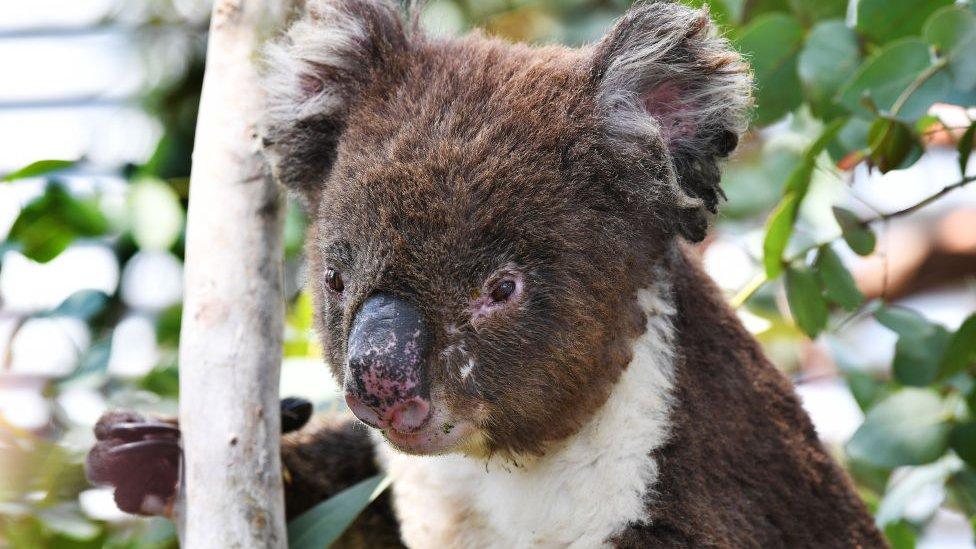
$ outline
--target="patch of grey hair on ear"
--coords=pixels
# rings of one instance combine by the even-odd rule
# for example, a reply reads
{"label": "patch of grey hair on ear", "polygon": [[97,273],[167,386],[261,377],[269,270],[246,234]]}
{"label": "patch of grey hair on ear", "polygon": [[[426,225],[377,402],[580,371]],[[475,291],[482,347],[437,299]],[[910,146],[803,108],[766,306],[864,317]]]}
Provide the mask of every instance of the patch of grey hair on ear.
{"label": "patch of grey hair on ear", "polygon": [[[597,67],[601,77],[598,93],[598,101],[611,134],[624,144],[644,143],[659,138],[666,143],[677,163],[687,162],[687,166],[676,166],[672,173],[680,173],[686,168],[695,169],[694,159],[711,147],[702,137],[727,132],[739,135],[747,129],[749,123],[751,78],[748,68],[711,23],[707,9],[695,10],[665,2],[647,4],[624,17],[598,51],[607,56],[609,63]],[[657,89],[673,94],[676,105],[666,106],[695,125],[692,132],[670,134],[649,110],[643,97],[651,96]],[[675,190],[679,207],[696,208],[703,206],[702,199],[688,194],[674,178],[666,182]]]}
{"label": "patch of grey hair on ear", "polygon": [[342,108],[344,100],[340,82],[329,80],[328,75],[352,70],[366,36],[362,21],[339,9],[334,4],[320,0],[315,0],[308,3],[308,16],[294,23],[282,40],[269,44],[264,51],[265,78],[263,82],[266,92],[265,123],[271,127],[290,124],[310,116],[329,115]]}

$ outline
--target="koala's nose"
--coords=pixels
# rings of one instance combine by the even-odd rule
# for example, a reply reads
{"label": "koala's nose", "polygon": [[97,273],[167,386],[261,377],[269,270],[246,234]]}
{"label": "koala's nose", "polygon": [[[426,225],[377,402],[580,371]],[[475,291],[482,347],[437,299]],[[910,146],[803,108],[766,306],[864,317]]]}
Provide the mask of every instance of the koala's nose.
{"label": "koala's nose", "polygon": [[379,428],[391,428],[403,432],[415,431],[425,424],[430,415],[430,404],[423,369],[427,347],[427,332],[421,312],[406,300],[384,293],[379,293],[367,298],[354,317],[348,345],[348,369],[345,383],[346,401],[353,413],[366,424]]}

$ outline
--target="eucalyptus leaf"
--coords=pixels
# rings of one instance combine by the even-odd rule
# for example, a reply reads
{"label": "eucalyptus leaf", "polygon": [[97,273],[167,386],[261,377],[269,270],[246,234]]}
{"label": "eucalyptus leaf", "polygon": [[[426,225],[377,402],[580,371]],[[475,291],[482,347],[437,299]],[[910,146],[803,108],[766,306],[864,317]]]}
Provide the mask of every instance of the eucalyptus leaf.
{"label": "eucalyptus leaf", "polygon": [[919,138],[908,125],[901,121],[879,118],[871,126],[868,133],[868,140],[870,144],[870,151],[868,157],[872,165],[877,167],[883,174],[895,169],[904,169],[910,166],[921,157],[923,152],[922,145]]}
{"label": "eucalyptus leaf", "polygon": [[934,330],[924,335],[910,334],[902,335],[896,343],[892,369],[895,377],[902,385],[923,387],[933,383],[939,375],[940,363],[951,336],[947,330],[940,326],[935,326]]}
{"label": "eucalyptus leaf", "polygon": [[968,164],[974,145],[974,136],[976,136],[976,121],[969,126],[960,139],[957,147],[959,155],[959,161],[960,173],[962,177],[966,177],[966,172]]}
{"label": "eucalyptus leaf", "polygon": [[948,59],[949,65],[948,69],[957,90],[969,90],[976,87],[976,41],[976,14],[961,6],[951,6],[939,10],[928,19],[923,30],[924,39],[934,47],[939,55]]}
{"label": "eucalyptus leaf", "polygon": [[832,209],[834,216],[842,231],[843,238],[850,248],[856,253],[863,256],[869,255],[874,251],[876,240],[874,233],[868,227],[864,225],[856,214],[846,209],[834,206]]}
{"label": "eucalyptus leaf", "polygon": [[968,515],[972,517],[976,517],[976,471],[971,468],[967,468],[953,474],[947,481],[946,486],[953,498],[956,504]]}
{"label": "eucalyptus leaf", "polygon": [[944,354],[940,368],[940,377],[945,378],[950,377],[976,364],[976,314],[972,314],[965,320],[953,335]]}
{"label": "eucalyptus leaf", "polygon": [[895,332],[900,336],[909,337],[927,337],[936,331],[937,325],[929,321],[918,313],[910,309],[902,307],[893,307],[887,306],[879,309],[875,312],[875,318],[884,326]]}
{"label": "eucalyptus leaf", "polygon": [[748,58],[754,71],[756,88],[757,123],[763,125],[773,122],[799,106],[802,102],[803,97],[797,70],[797,59],[803,44],[804,32],[802,26],[793,16],[782,13],[771,13],[759,17],[743,30],[737,41],[737,46]]}
{"label": "eucalyptus leaf", "polygon": [[942,7],[951,5],[954,0],[859,0],[857,4],[857,28],[861,33],[877,43],[885,43],[902,37],[916,35],[920,32],[928,17]]}
{"label": "eucalyptus leaf", "polygon": [[884,527],[884,534],[890,545],[891,549],[915,549],[916,545],[916,535],[910,524],[903,520],[890,523]]}
{"label": "eucalyptus leaf", "polygon": [[823,119],[829,119],[843,113],[846,109],[834,103],[834,99],[841,86],[849,80],[860,64],[860,53],[856,34],[841,20],[831,20],[818,23],[811,31],[798,58],[797,71],[812,110],[815,115]]}
{"label": "eucalyptus leaf", "polygon": [[910,38],[887,45],[862,64],[858,70],[838,93],[837,101],[856,114],[872,118],[877,114],[865,105],[866,100],[882,112],[891,112],[905,93],[907,98],[899,107],[897,114],[902,120],[914,120],[924,115],[932,104],[943,99],[951,88],[951,79],[945,71],[939,71],[921,80],[932,65],[928,44],[918,38]]}
{"label": "eucalyptus leaf", "polygon": [[331,546],[342,534],[362,511],[390,485],[390,477],[378,475],[362,481],[322,502],[291,521],[288,525],[288,539],[290,549],[319,549]]}
{"label": "eucalyptus leaf", "polygon": [[849,310],[854,310],[863,302],[864,297],[858,288],[853,278],[837,254],[828,245],[820,248],[814,266],[823,286],[825,295],[829,300]]}
{"label": "eucalyptus leaf", "polygon": [[844,17],[847,7],[847,0],[788,0],[792,11],[805,23],[809,23],[825,19]]}
{"label": "eucalyptus leaf", "polygon": [[[770,215],[766,224],[763,246],[764,252],[764,267],[768,278],[774,278],[783,272],[783,253],[788,244],[799,207],[800,197],[796,192],[788,192]],[[811,170],[805,168],[799,175],[809,179]]]}
{"label": "eucalyptus leaf", "polygon": [[972,467],[976,467],[976,420],[974,420],[956,425],[953,429],[950,436],[950,446],[957,455]]}
{"label": "eucalyptus leaf", "polygon": [[943,401],[937,392],[928,389],[906,388],[891,394],[869,410],[863,423],[846,445],[847,452],[852,458],[885,467],[896,467],[906,465],[920,465],[934,461],[943,455],[948,447],[948,441],[951,425],[947,422]]}
{"label": "eucalyptus leaf", "polygon": [[792,267],[788,267],[785,280],[787,297],[791,312],[797,324],[809,337],[814,338],[821,332],[826,325],[828,314],[828,308],[821,292],[820,285],[815,275],[810,270]]}
{"label": "eucalyptus leaf", "polygon": [[19,244],[22,253],[33,260],[44,263],[49,261],[58,255],[72,243],[76,237],[89,237],[103,234],[108,228],[108,221],[91,201],[74,198],[60,183],[50,183],[43,194],[22,208],[8,235],[8,239]]}
{"label": "eucalyptus leaf", "polygon": [[7,174],[0,178],[0,182],[8,182],[16,180],[46,175],[62,171],[75,165],[78,162],[74,160],[58,160],[52,159],[50,160],[42,160],[34,162],[16,171]]}
{"label": "eucalyptus leaf", "polygon": [[770,215],[767,221],[763,247],[764,256],[763,260],[766,273],[769,278],[774,278],[783,271],[783,254],[787,247],[800,206],[808,191],[817,158],[829,144],[833,142],[841,129],[845,126],[845,119],[839,119],[826,126],[818,137],[807,149],[800,163],[789,176],[784,188],[784,196],[779,204]]}
{"label": "eucalyptus leaf", "polygon": [[73,293],[54,309],[46,313],[44,316],[69,316],[88,321],[103,311],[109,301],[109,297],[103,292],[99,290],[85,289]]}

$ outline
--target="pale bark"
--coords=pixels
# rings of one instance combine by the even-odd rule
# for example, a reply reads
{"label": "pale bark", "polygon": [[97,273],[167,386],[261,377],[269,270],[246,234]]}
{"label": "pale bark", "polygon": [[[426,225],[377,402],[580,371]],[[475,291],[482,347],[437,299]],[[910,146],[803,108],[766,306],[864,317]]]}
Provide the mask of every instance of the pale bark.
{"label": "pale bark", "polygon": [[280,429],[278,393],[284,310],[282,291],[282,199],[263,164],[256,124],[262,102],[255,63],[260,42],[283,20],[283,0],[216,0],[212,13],[207,60],[192,166],[186,245],[185,295],[180,353],[180,422],[184,450],[183,501],[178,505],[182,544],[188,548],[287,547],[279,448]]}

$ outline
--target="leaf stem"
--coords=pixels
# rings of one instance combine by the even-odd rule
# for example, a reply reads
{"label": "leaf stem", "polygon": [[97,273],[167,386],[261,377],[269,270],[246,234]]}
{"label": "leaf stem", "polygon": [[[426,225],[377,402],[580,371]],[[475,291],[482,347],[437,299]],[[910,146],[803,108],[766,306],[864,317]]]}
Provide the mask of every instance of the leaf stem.
{"label": "leaf stem", "polygon": [[928,67],[913,80],[909,86],[901,93],[893,104],[890,113],[892,117],[897,116],[900,111],[915,92],[916,92],[930,79],[941,70],[948,65],[948,58],[943,57]]}

